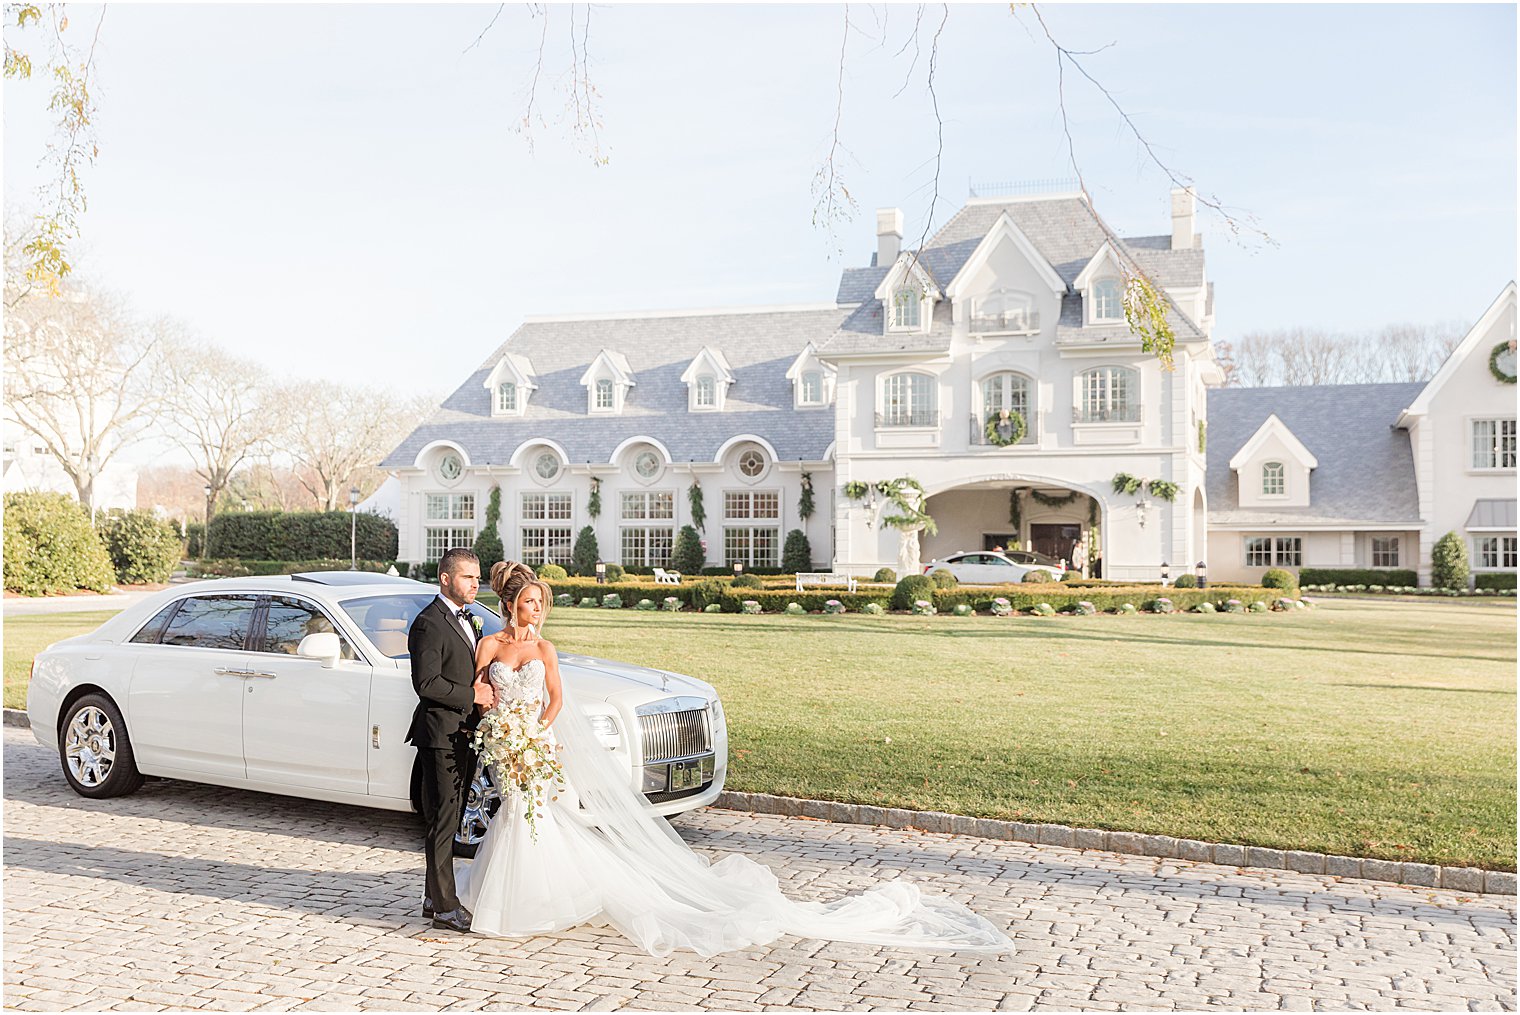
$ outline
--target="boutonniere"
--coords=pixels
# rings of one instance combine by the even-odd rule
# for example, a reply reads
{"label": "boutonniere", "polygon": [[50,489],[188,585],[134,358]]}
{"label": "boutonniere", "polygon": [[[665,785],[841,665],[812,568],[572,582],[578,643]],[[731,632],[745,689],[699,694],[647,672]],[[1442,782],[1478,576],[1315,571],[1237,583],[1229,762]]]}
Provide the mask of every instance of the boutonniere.
{"label": "boutonniere", "polygon": [[481,636],[483,629],[483,621],[479,616],[472,614],[471,617],[471,623],[477,637]]}

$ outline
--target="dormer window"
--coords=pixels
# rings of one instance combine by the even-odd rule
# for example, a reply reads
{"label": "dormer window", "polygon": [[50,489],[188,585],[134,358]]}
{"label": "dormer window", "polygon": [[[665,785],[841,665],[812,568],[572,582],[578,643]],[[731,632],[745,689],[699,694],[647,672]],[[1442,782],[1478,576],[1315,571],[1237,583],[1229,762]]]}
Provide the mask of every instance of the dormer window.
{"label": "dormer window", "polygon": [[704,374],[697,377],[695,392],[695,408],[716,408],[716,380],[711,374]]}
{"label": "dormer window", "polygon": [[815,346],[809,341],[789,367],[785,376],[793,384],[794,406],[798,408],[817,408],[829,405],[832,399],[835,373],[834,369],[817,358]]}
{"label": "dormer window", "polygon": [[1286,494],[1285,477],[1285,470],[1283,462],[1274,461],[1263,464],[1262,472],[1262,496],[1281,496]]}
{"label": "dormer window", "polygon": [[1091,307],[1091,320],[1095,322],[1119,320],[1123,319],[1120,279],[1109,277],[1095,280],[1090,291]]}
{"label": "dormer window", "polygon": [[509,382],[505,382],[498,385],[496,389],[496,395],[495,410],[497,414],[512,414],[518,411],[517,400],[517,384]]}
{"label": "dormer window", "polygon": [[582,376],[579,383],[587,389],[588,412],[600,414],[621,413],[630,390],[635,384],[631,368],[627,360],[621,353],[603,349],[595,358]]}
{"label": "dormer window", "polygon": [[526,357],[511,352],[503,355],[486,377],[484,385],[489,395],[492,416],[523,416],[527,405],[536,386],[533,369]]}
{"label": "dormer window", "polygon": [[614,407],[614,386],[612,380],[608,378],[599,378],[595,384],[595,397],[594,408],[598,411],[611,411]]}
{"label": "dormer window", "polygon": [[915,329],[921,327],[921,315],[922,293],[913,288],[899,288],[894,294],[892,304],[891,328],[896,329]]}
{"label": "dormer window", "polygon": [[688,411],[723,411],[727,390],[736,379],[722,351],[704,345],[697,353],[681,375],[680,380],[688,386]]}

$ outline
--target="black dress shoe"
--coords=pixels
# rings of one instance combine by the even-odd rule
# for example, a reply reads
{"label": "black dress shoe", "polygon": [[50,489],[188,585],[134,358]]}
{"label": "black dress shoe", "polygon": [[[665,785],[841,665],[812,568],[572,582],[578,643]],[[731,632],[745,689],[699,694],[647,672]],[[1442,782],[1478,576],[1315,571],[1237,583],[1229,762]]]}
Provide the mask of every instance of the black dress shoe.
{"label": "black dress shoe", "polygon": [[434,915],[434,908],[430,899],[425,897],[422,903],[422,916],[427,919],[431,919]]}
{"label": "black dress shoe", "polygon": [[432,927],[440,929],[450,929],[461,932],[469,932],[472,916],[468,910],[461,906],[451,911],[436,913],[432,919]]}

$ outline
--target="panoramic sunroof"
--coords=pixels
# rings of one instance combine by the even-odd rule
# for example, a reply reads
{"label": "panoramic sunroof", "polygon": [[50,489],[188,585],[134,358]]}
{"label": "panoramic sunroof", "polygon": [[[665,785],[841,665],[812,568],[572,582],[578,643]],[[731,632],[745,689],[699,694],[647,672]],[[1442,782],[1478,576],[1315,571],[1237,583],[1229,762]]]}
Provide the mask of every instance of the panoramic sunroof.
{"label": "panoramic sunroof", "polygon": [[404,577],[375,572],[353,571],[317,571],[292,574],[291,579],[295,581],[303,581],[333,586],[346,586],[379,584],[383,583],[417,585],[424,584]]}

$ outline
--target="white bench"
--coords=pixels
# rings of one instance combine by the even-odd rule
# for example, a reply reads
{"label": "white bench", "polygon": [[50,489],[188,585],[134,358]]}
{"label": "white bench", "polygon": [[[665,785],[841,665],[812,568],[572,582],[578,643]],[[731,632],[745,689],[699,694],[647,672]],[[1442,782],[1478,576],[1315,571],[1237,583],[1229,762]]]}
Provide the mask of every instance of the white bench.
{"label": "white bench", "polygon": [[682,579],[681,573],[676,571],[668,571],[662,568],[657,567],[653,569],[656,583],[679,585]]}
{"label": "white bench", "polygon": [[803,591],[805,585],[844,585],[850,593],[856,592],[857,582],[855,578],[847,574],[837,573],[797,573],[796,578],[796,591]]}

